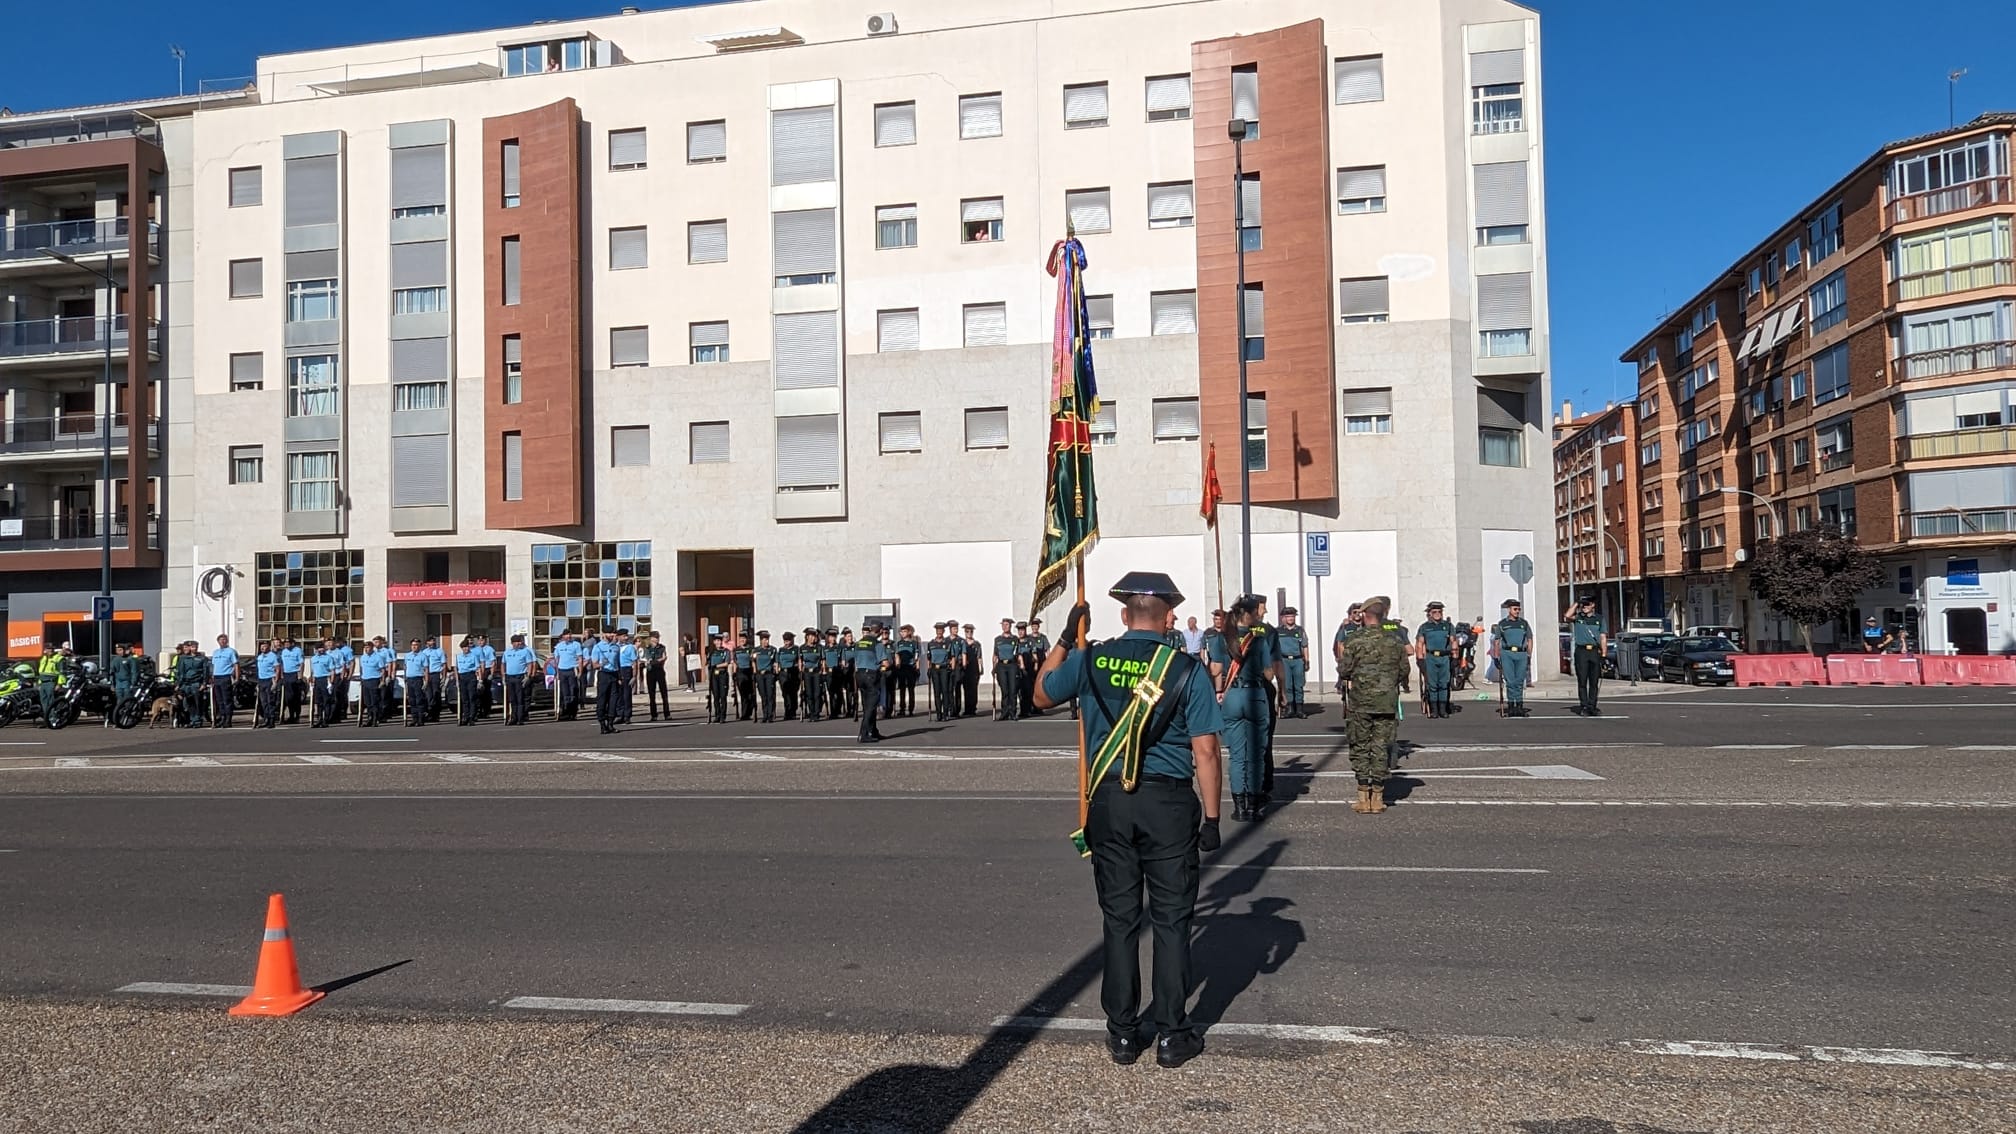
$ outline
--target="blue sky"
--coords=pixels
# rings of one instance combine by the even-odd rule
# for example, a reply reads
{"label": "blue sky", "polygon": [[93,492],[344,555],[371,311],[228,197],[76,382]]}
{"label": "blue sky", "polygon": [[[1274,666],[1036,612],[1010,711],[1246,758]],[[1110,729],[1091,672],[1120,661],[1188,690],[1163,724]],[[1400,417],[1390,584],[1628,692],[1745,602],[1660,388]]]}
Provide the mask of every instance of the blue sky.
{"label": "blue sky", "polygon": [[[1946,126],[1948,70],[1966,67],[1956,98],[1960,121],[1990,109],[2016,110],[2016,2],[1988,0],[1535,0],[1542,22],[1556,395],[1589,407],[1635,391],[1635,374],[1614,359],[1663,315],[1884,142]],[[251,75],[256,55],[613,12],[624,0],[413,4],[388,0],[347,0],[332,7],[226,0],[198,5],[184,0],[98,0],[89,23],[117,33],[89,33],[81,56],[65,55],[60,34],[46,41],[54,50],[15,51],[0,72],[0,103],[20,111],[173,93],[177,77],[169,43],[185,48],[187,83]]]}

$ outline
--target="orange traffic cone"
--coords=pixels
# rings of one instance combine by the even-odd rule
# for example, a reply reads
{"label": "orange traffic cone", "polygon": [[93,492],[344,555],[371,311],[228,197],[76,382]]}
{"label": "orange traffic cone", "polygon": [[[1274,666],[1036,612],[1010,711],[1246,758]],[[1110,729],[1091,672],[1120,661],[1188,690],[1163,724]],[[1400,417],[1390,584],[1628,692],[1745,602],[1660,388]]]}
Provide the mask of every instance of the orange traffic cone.
{"label": "orange traffic cone", "polygon": [[251,994],[228,1011],[232,1016],[286,1016],[294,1014],[323,997],[325,992],[302,988],[294,949],[289,933],[283,895],[276,893],[270,896],[261,951],[254,985]]}

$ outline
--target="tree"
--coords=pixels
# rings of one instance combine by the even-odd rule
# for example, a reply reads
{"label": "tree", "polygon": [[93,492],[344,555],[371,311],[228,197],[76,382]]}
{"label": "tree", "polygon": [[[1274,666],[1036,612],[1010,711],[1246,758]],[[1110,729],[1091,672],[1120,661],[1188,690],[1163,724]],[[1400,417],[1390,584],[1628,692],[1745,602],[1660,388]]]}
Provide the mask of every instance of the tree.
{"label": "tree", "polygon": [[1764,543],[1750,567],[1750,590],[1779,616],[1798,623],[1810,653],[1813,648],[1811,627],[1835,622],[1851,615],[1862,593],[1881,585],[1887,577],[1880,561],[1835,525],[1822,525]]}

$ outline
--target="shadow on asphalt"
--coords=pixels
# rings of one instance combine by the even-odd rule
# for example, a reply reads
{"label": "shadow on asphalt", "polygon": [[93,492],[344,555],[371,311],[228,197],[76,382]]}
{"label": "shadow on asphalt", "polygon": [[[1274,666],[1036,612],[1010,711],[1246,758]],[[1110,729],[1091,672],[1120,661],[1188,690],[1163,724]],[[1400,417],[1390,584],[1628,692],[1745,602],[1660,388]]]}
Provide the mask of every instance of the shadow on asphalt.
{"label": "shadow on asphalt", "polygon": [[413,959],[409,958],[380,966],[347,976],[312,986],[313,992],[330,993],[371,978],[386,972],[411,963]]}

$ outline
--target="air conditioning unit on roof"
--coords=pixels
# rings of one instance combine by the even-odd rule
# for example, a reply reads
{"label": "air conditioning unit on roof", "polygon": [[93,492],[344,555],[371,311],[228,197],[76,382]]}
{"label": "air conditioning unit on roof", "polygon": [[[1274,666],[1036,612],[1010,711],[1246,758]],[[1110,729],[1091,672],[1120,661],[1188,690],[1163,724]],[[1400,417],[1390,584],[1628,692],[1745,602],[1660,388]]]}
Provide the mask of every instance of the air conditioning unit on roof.
{"label": "air conditioning unit on roof", "polygon": [[885,12],[870,15],[867,19],[866,26],[866,35],[871,36],[884,36],[896,34],[898,30],[896,19],[893,13]]}

